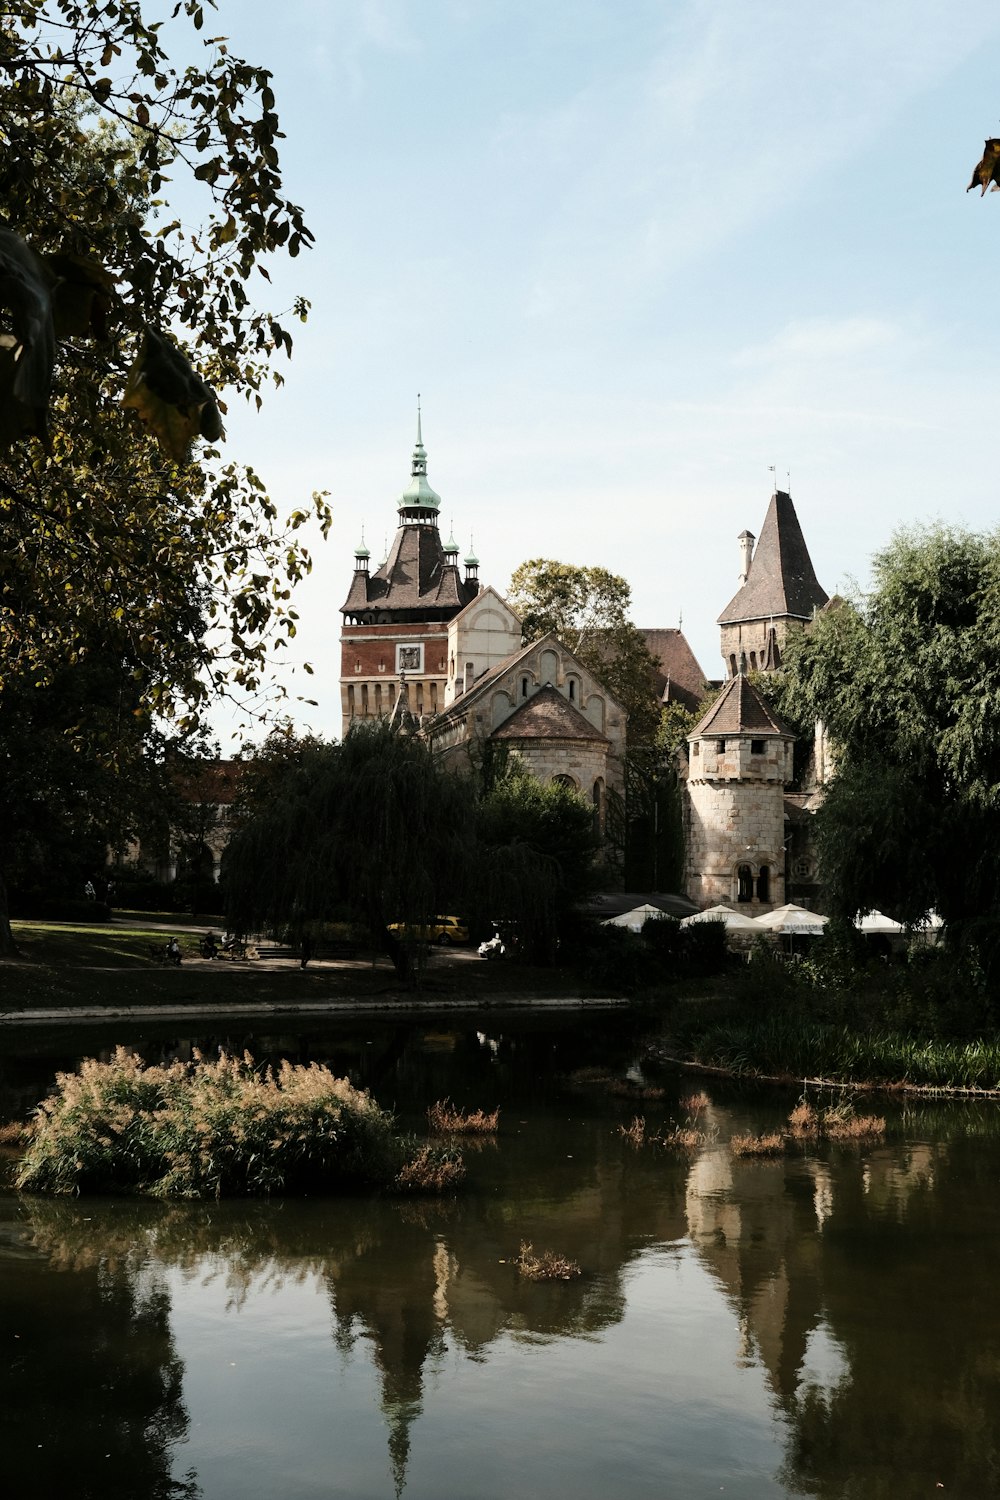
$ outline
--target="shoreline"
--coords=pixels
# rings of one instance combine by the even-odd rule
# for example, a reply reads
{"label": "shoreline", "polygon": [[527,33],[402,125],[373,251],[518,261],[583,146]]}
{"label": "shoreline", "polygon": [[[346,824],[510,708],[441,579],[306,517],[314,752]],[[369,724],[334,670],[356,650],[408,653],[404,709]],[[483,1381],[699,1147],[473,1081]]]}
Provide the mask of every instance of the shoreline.
{"label": "shoreline", "polygon": [[117,1021],[231,1019],[253,1020],[265,1016],[329,1018],[375,1014],[454,1013],[474,1014],[487,1011],[621,1010],[629,1008],[633,1002],[623,997],[576,997],[511,994],[465,999],[416,997],[409,999],[396,996],[379,999],[352,997],[321,1001],[272,1001],[126,1007],[53,1007],[42,1010],[0,1011],[0,1027],[112,1023]]}

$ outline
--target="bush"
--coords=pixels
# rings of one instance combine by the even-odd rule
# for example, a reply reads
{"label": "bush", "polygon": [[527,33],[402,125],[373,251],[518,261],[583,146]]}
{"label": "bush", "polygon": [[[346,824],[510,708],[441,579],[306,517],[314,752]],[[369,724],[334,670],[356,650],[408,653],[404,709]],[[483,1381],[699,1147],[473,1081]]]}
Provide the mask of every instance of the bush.
{"label": "bush", "polygon": [[21,1189],[44,1192],[131,1191],[165,1197],[201,1198],[305,1191],[349,1185],[391,1185],[411,1154],[393,1129],[393,1119],[365,1094],[319,1065],[303,1066],[283,1062],[278,1072],[257,1069],[250,1056],[148,1067],[121,1047],[109,1063],[85,1060],[78,1074],[58,1074],[58,1093],[41,1104],[16,1182]]}

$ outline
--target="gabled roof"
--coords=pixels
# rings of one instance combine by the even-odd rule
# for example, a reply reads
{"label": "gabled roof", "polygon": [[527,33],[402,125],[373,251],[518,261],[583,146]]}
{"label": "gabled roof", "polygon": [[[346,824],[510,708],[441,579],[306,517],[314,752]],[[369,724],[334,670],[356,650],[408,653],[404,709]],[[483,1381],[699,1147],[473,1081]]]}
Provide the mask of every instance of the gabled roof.
{"label": "gabled roof", "polygon": [[399,526],[386,562],[372,576],[362,570],[356,571],[342,613],[351,614],[373,608],[392,611],[445,610],[456,612],[477,597],[478,585],[462,581],[457,565],[446,562],[437,524],[409,524]]}
{"label": "gabled roof", "polygon": [[481,605],[490,595],[510,617],[520,625],[520,619],[504,597],[493,585],[487,584],[480,588],[479,592],[464,605],[460,613],[453,618],[449,625],[462,620],[462,616],[474,605]]}
{"label": "gabled roof", "polygon": [[793,503],[789,494],[778,490],[772,497],[754,553],[746,581],[718,619],[718,624],[730,624],[743,621],[790,617],[807,620],[812,617],[813,611],[826,603],[828,596],[817,581]]}
{"label": "gabled roof", "polygon": [[[594,674],[566,646],[553,631],[513,652],[491,668],[449,706],[440,713],[434,721],[439,726],[450,720],[460,720],[466,717],[470,708],[494,688],[502,677],[511,671],[515,671],[521,662],[527,659],[534,653],[549,645],[554,646],[573,662],[577,670],[594,680]],[[602,684],[598,684],[600,691],[610,703],[621,709],[621,705],[615,695]]]}
{"label": "gabled roof", "polygon": [[740,674],[730,680],[719,697],[689,736],[687,740],[716,735],[752,734],[765,737],[772,736],[795,738],[775,712],[771,709],[745,676]]}
{"label": "gabled roof", "polygon": [[489,737],[495,740],[541,739],[595,740],[607,743],[607,737],[600,731],[553,685],[545,685],[521,704]]}
{"label": "gabled roof", "polygon": [[705,676],[680,628],[639,628],[651,655],[660,663],[655,677],[657,693],[660,698],[669,690],[669,699],[681,701],[686,707],[695,708],[704,695]]}

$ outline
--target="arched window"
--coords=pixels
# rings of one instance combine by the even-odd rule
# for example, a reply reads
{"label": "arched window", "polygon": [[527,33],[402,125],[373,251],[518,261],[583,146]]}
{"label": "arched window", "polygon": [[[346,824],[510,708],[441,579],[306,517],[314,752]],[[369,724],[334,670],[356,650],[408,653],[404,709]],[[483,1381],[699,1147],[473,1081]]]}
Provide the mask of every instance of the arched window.
{"label": "arched window", "polygon": [[739,866],[737,870],[737,888],[736,897],[737,901],[743,903],[753,901],[753,872],[749,865],[744,864]]}
{"label": "arched window", "polygon": [[528,695],[529,679],[527,675],[521,676],[520,689],[520,695],[522,699],[526,699]]}
{"label": "arched window", "polygon": [[568,694],[570,701],[575,701],[576,697],[576,682],[574,678],[570,677],[568,680]]}
{"label": "arched window", "polygon": [[729,659],[730,677],[735,677],[737,674],[737,659],[735,653],[731,653]]}
{"label": "arched window", "polygon": [[755,652],[751,651],[749,659],[750,661],[750,669],[753,673],[757,671],[757,661]]}
{"label": "arched window", "polygon": [[553,784],[564,786],[572,790],[576,790],[576,783],[573,776],[563,773],[554,776],[552,779]]}
{"label": "arched window", "polygon": [[764,902],[770,902],[771,898],[770,893],[770,867],[764,863],[760,868],[757,880],[757,896],[759,901]]}

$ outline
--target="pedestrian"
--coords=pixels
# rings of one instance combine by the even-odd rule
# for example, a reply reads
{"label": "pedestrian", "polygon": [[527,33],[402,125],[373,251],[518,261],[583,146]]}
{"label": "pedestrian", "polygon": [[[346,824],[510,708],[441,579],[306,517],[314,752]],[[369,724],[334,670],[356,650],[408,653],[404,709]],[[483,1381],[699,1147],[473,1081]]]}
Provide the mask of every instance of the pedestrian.
{"label": "pedestrian", "polygon": [[177,937],[173,936],[170,940],[167,947],[167,957],[169,962],[179,966],[182,958],[181,951]]}
{"label": "pedestrian", "polygon": [[301,961],[300,966],[302,970],[305,970],[310,959],[311,959],[313,950],[311,938],[307,933],[302,937],[301,950]]}

